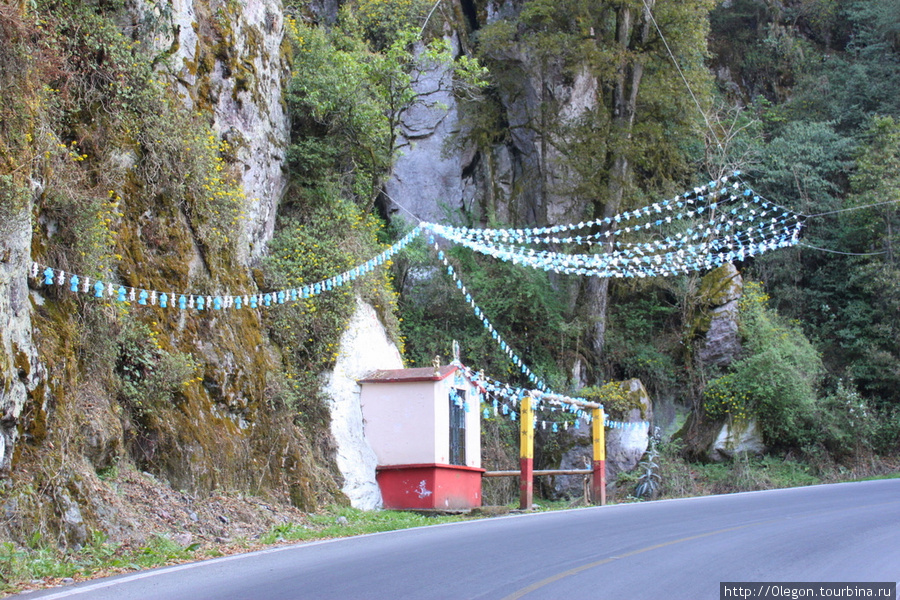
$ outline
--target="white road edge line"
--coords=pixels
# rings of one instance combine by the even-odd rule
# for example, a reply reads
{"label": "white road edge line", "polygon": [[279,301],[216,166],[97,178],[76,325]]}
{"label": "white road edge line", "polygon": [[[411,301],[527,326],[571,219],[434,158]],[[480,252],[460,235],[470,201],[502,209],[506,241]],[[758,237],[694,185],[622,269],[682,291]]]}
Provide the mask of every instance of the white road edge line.
{"label": "white road edge line", "polygon": [[[49,595],[37,596],[31,595],[44,590],[23,593],[12,597],[27,600],[30,596],[40,600],[55,600],[72,597],[124,583],[212,564],[226,562],[302,548],[374,536],[404,532],[410,532],[435,527],[444,527],[465,525],[473,523],[490,522],[494,519],[487,518],[468,521],[441,524],[366,534],[355,536],[299,543],[251,552],[204,560],[125,575],[78,587],[67,587]],[[800,490],[824,486],[838,486],[850,484],[866,484],[888,480],[876,480],[856,482],[844,482],[768,490],[760,490],[708,496],[701,496],[619,504],[602,507],[585,507],[535,513],[521,513],[502,516],[498,518],[510,518],[557,514],[589,508],[606,511],[617,508],[644,506],[652,504],[707,500],[721,496],[730,497],[771,492],[787,492],[791,490]]]}

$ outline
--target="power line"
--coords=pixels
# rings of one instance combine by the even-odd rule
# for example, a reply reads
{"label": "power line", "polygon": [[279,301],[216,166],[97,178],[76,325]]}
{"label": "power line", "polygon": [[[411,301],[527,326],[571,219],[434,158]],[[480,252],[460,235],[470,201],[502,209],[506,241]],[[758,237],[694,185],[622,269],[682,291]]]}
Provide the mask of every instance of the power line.
{"label": "power line", "polygon": [[383,189],[379,192],[386,197],[395,205],[399,208],[404,211],[412,217],[417,223],[422,221],[421,218],[392,197]]}
{"label": "power line", "polygon": [[[806,219],[824,216],[863,209],[876,207],[891,204],[900,203],[900,199],[886,201],[863,205],[856,206],[813,214],[806,214],[786,207],[771,200],[754,190],[754,194],[772,205],[794,213]],[[735,177],[740,180],[742,184],[749,188],[749,185],[738,176],[736,171]]]}
{"label": "power line", "polygon": [[876,203],[840,209],[809,215],[802,215],[808,218],[817,217],[852,211],[866,208],[870,208],[890,204],[899,203],[900,199],[896,200],[892,200]]}
{"label": "power line", "polygon": [[841,255],[852,256],[871,256],[882,255],[887,254],[887,251],[883,251],[870,253],[853,253],[834,250],[827,249],[814,246],[801,242],[798,245],[806,247],[812,249]]}

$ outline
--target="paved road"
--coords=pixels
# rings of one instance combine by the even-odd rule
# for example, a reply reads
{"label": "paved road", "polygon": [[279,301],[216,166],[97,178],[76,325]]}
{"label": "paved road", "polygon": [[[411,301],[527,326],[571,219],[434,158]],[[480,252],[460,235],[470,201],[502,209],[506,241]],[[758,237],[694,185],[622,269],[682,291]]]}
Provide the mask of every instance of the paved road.
{"label": "paved road", "polygon": [[31,598],[53,599],[256,600],[307,599],[347,600],[366,599],[527,599],[718,599],[720,581],[768,581],[897,582],[900,578],[900,479],[895,479],[512,516],[280,548],[156,570],[27,595]]}

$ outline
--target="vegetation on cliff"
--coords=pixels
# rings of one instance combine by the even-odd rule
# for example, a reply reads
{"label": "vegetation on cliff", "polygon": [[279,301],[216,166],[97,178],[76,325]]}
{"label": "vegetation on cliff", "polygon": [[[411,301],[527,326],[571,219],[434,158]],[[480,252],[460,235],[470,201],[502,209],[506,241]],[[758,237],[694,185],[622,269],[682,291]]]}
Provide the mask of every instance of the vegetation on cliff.
{"label": "vegetation on cliff", "polygon": [[[265,260],[255,263],[248,242],[261,199],[248,197],[241,185],[242,156],[249,141],[235,128],[222,130],[221,97],[229,93],[234,111],[261,105],[262,82],[272,80],[255,66],[266,35],[280,36],[274,2],[260,25],[244,21],[237,2],[196,4],[195,48],[184,58],[179,47],[182,26],[167,3],[137,6],[127,2],[50,1],[3,3],[0,18],[5,42],[0,64],[7,100],[0,116],[0,187],[4,233],[31,231],[31,260],[85,278],[164,292],[256,294],[321,278],[373,256],[390,238],[373,206],[382,181],[389,175],[398,115],[418,100],[411,84],[422,65],[451,59],[446,44],[436,37],[421,55],[412,53],[423,7],[412,7],[398,30],[373,34],[382,6],[375,2],[347,8],[332,27],[313,25],[302,2],[288,7],[282,55],[269,57],[277,76],[283,63],[286,105],[293,117],[286,163],[289,183]],[[8,408],[17,443],[3,491],[4,538],[46,546],[80,548],[105,531],[113,543],[143,536],[141,521],[114,508],[116,482],[107,475],[125,466],[150,473],[188,493],[252,493],[311,511],[329,503],[345,503],[333,457],[334,447],[319,375],[332,366],[356,294],[371,302],[400,342],[395,292],[386,273],[358,283],[351,292],[329,294],[265,315],[255,311],[187,312],[71,293],[67,286],[33,288],[34,362],[23,349],[10,359],[14,372],[40,381],[21,405]],[[477,87],[477,65],[463,61],[463,71]],[[31,263],[21,263],[17,277],[31,272]]]}
{"label": "vegetation on cliff", "polygon": [[[478,302],[522,359],[557,390],[603,398],[623,413],[630,405],[604,383],[636,376],[673,414],[694,411],[688,429],[727,418],[756,419],[770,449],[805,461],[804,478],[871,463],[900,451],[900,271],[898,264],[900,134],[898,1],[810,0],[775,3],[759,0],[628,0],[608,2],[525,0],[511,3],[356,0],[323,17],[299,0],[251,25],[240,20],[240,1],[197,1],[196,47],[185,54],[170,3],[115,0],[25,0],[0,3],[0,249],[5,263],[15,254],[3,244],[30,230],[31,259],[67,272],[144,289],[255,294],[316,281],[364,261],[404,232],[406,225],[383,210],[404,116],[423,104],[418,78],[436,65],[453,63],[460,129],[445,151],[477,154],[478,201],[447,217],[472,226],[542,226],[602,217],[668,197],[737,167],[770,199],[809,216],[802,245],[739,264],[748,283],[738,312],[744,353],[730,365],[706,366],[696,360],[697,322],[704,318],[698,275],[649,280],[585,281],[502,264],[458,247],[446,250]],[[27,547],[95,548],[133,538],[141,527],[140,517],[118,517],[119,489],[139,477],[159,477],[187,495],[226,492],[286,501],[305,511],[344,501],[319,376],[333,366],[338,342],[358,295],[373,304],[412,365],[427,365],[458,339],[467,364],[515,384],[526,384],[442,273],[423,261],[430,250],[419,243],[382,274],[276,311],[183,312],[69,293],[66,286],[33,286],[31,319],[36,362],[0,332],[8,356],[0,376],[4,395],[16,378],[37,380],[12,424],[19,440],[0,494],[8,565]],[[243,110],[269,93],[255,62],[265,35],[277,37],[283,15],[285,35],[272,77],[281,82],[291,125],[283,163],[287,182],[265,253],[248,242],[259,198],[247,198],[241,179],[247,140],[218,122],[221,101]],[[499,462],[509,459],[508,424],[487,419],[485,448]],[[675,473],[702,448],[662,452]]]}

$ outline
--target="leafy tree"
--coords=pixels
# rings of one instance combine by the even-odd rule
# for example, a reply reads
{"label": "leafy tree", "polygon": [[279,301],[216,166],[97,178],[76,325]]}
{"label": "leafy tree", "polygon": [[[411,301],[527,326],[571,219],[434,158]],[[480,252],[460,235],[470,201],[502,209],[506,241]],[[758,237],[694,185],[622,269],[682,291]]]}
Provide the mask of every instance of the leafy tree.
{"label": "leafy tree", "polygon": [[357,0],[353,3],[354,13],[365,37],[376,51],[384,51],[393,46],[396,41],[410,31],[421,31],[424,26],[433,3],[428,0]]}
{"label": "leafy tree", "polygon": [[[363,38],[355,12],[344,9],[337,27],[330,30],[290,20],[293,46],[293,74],[287,96],[293,119],[292,143],[289,156],[299,184],[313,187],[328,179],[338,179],[347,193],[353,196],[366,212],[370,212],[393,165],[402,114],[435,90],[422,90],[418,80],[425,70],[440,64],[454,65],[449,45],[442,39],[432,41],[419,51],[415,48],[421,37],[415,27],[395,31],[387,38],[373,42],[379,49],[374,51]],[[470,85],[480,86],[481,69],[475,61],[463,61],[451,69],[453,76]],[[369,9],[388,10],[378,2],[362,3]]]}
{"label": "leafy tree", "polygon": [[[682,73],[702,103],[708,96],[710,78],[704,64],[707,18],[712,2],[631,1],[605,2],[529,0],[515,19],[495,21],[479,33],[479,55],[491,69],[498,92],[495,97],[506,106],[505,118],[487,121],[504,128],[522,151],[530,153],[535,170],[527,173],[512,203],[529,224],[546,224],[549,199],[553,193],[571,195],[582,214],[567,215],[573,219],[608,216],[682,185],[690,178],[691,154],[702,154],[702,146],[688,141],[697,138],[703,121],[682,78]],[[602,357],[606,334],[609,280],[590,279],[583,290],[585,319],[591,322],[589,344],[593,357]],[[575,119],[562,114],[558,87],[586,80],[595,83],[594,105]],[[673,67],[670,49],[682,71]],[[488,143],[495,143],[497,137],[483,136]],[[666,34],[663,41],[655,24]]]}
{"label": "leafy tree", "polygon": [[842,246],[865,256],[848,257],[848,278],[845,290],[847,302],[839,309],[847,325],[856,323],[860,326],[853,336],[841,335],[841,352],[847,365],[847,371],[865,393],[881,400],[900,404],[900,355],[896,343],[900,336],[900,264],[897,257],[900,238],[900,215],[897,210],[900,199],[900,126],[892,117],[876,117],[865,135],[865,143],[856,160],[856,170],[851,179],[852,191],[848,203],[850,207],[865,206],[872,208],[846,213]]}
{"label": "leafy tree", "polygon": [[336,177],[345,190],[364,206],[372,203],[377,192],[377,183],[390,166],[392,155],[389,124],[386,117],[388,108],[372,77],[372,64],[376,59],[361,41],[336,30],[330,33],[322,28],[310,26],[292,21],[293,45],[292,77],[287,96],[292,116],[292,140],[289,156],[296,182],[305,186],[316,186]]}
{"label": "leafy tree", "polygon": [[853,0],[840,3],[839,21],[830,46],[825,49],[804,75],[794,95],[786,105],[787,114],[795,119],[833,121],[838,131],[853,134],[864,130],[872,114],[900,115],[900,100],[895,92],[900,86],[900,44],[896,17],[900,8],[899,0],[887,0],[876,2]]}

